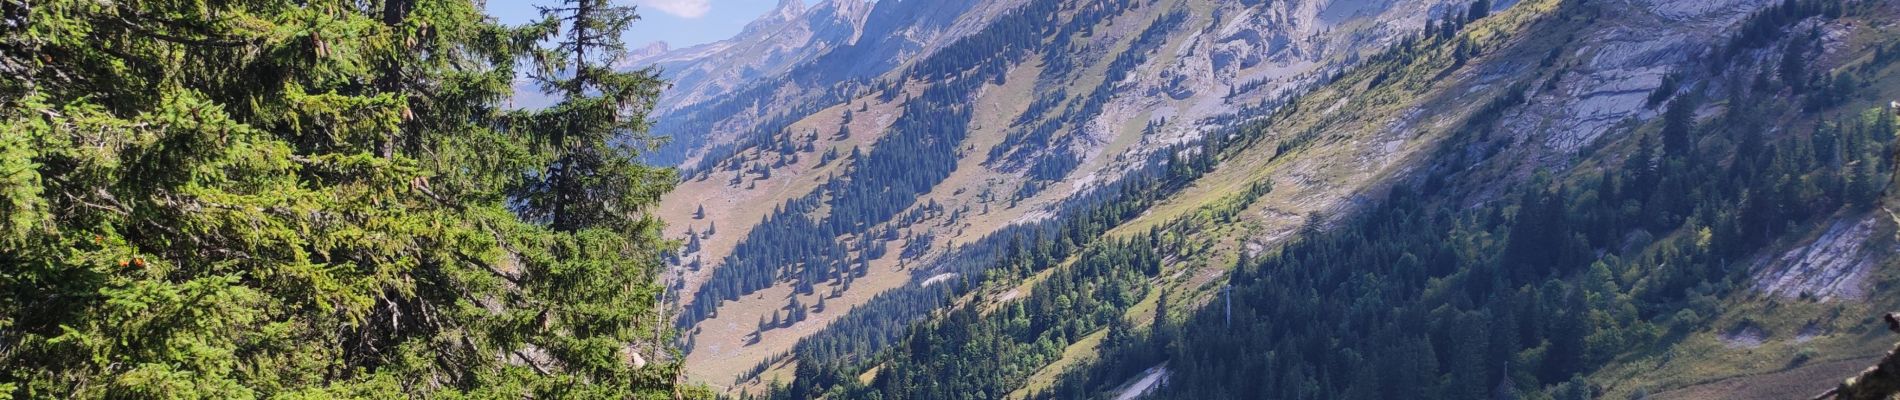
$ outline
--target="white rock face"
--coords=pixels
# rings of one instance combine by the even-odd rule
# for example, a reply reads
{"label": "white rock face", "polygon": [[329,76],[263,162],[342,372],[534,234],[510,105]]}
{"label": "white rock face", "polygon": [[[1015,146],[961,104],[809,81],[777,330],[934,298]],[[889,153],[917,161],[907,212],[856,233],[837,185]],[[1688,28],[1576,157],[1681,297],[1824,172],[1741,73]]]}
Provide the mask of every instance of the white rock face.
{"label": "white rock face", "polygon": [[1152,393],[1162,385],[1166,383],[1169,373],[1164,364],[1149,368],[1118,391],[1115,397],[1116,400],[1135,400]]}
{"label": "white rock face", "polygon": [[1675,66],[1695,62],[1707,52],[1708,46],[1719,41],[1723,32],[1753,11],[1771,3],[1767,0],[1721,0],[1703,1],[1635,0],[1636,7],[1613,7],[1601,18],[1616,18],[1620,24],[1604,24],[1609,28],[1588,32],[1576,39],[1573,54],[1585,62],[1575,66],[1561,79],[1556,90],[1535,95],[1519,117],[1506,121],[1506,131],[1541,143],[1560,154],[1571,154],[1597,139],[1615,125],[1631,119],[1647,119],[1657,115],[1658,111],[1647,108],[1646,100]]}
{"label": "white rock face", "polygon": [[1696,0],[1692,1],[1676,0],[1638,0],[1637,3],[1641,4],[1657,16],[1670,21],[1693,21],[1719,17],[1757,9],[1762,2],[1754,0]]}
{"label": "white rock face", "polygon": [[1837,300],[1855,300],[1865,298],[1867,279],[1878,262],[1874,249],[1868,248],[1879,221],[1873,214],[1860,217],[1836,221],[1826,232],[1809,244],[1789,250],[1780,257],[1767,259],[1756,266],[1754,289],[1764,293],[1791,298],[1809,296],[1824,301]]}
{"label": "white rock face", "polygon": [[[1079,133],[1049,147],[1082,155],[1085,163],[1107,155],[1133,161],[1173,145],[1194,141],[1223,123],[1212,120],[1304,89],[1329,73],[1351,66],[1363,52],[1382,48],[1398,38],[1421,30],[1432,15],[1440,15],[1464,3],[1455,1],[1331,0],[1270,1],[1262,5],[1223,4],[1210,14],[1192,14],[1170,39],[1122,82],[1118,82],[1111,100]],[[1142,114],[1154,121],[1166,118],[1169,123],[1140,138],[1138,145],[1114,154],[1105,154],[1105,146]],[[1131,168],[1113,163],[1096,171],[1077,170],[1070,178],[1072,192],[1082,192],[1092,183],[1115,180]]]}

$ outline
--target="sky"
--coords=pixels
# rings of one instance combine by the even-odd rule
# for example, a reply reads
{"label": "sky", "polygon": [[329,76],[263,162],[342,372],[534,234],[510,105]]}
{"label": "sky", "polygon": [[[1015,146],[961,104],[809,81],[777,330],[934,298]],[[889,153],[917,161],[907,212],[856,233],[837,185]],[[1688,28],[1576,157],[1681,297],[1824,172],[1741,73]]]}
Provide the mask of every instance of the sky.
{"label": "sky", "polygon": [[[749,22],[769,11],[777,5],[777,0],[613,0],[619,3],[635,6],[642,19],[634,24],[624,39],[630,48],[637,49],[655,41],[665,41],[674,48],[681,48],[728,38],[736,34]],[[560,0],[489,0],[486,9],[503,23],[512,24],[524,23],[540,17],[535,5],[557,5]]]}

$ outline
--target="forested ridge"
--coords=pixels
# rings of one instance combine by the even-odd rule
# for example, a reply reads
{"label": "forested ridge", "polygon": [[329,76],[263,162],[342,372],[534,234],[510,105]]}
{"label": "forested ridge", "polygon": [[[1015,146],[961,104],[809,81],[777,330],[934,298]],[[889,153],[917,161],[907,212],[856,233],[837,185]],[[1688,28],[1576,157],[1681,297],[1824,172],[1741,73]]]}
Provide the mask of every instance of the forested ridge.
{"label": "forested ridge", "polygon": [[[643,166],[635,160],[659,140],[645,135],[646,115],[662,85],[650,70],[614,70],[626,50],[619,37],[637,17],[631,8],[604,0],[553,1],[534,24],[505,27],[484,14],[480,3],[464,0],[137,2],[0,0],[0,279],[0,398],[329,398],[348,397],[671,398],[696,394],[675,389],[680,367],[668,315],[659,308],[661,255],[673,248],[647,210],[676,181],[671,169]],[[518,74],[560,100],[544,110],[507,107]]]}
{"label": "forested ridge", "polygon": [[[1749,289],[1753,256],[1847,217],[1877,212],[1892,175],[1896,111],[1868,96],[1890,83],[1900,44],[1876,43],[1839,61],[1821,57],[1827,42],[1817,24],[1844,18],[1878,18],[1894,11],[1874,1],[1787,0],[1744,18],[1699,64],[1681,65],[1646,100],[1656,118],[1624,125],[1577,156],[1576,168],[1538,171],[1491,192],[1478,181],[1493,171],[1472,166],[1508,162],[1514,137],[1502,134],[1505,117],[1553,87],[1569,66],[1560,60],[1576,30],[1614,11],[1597,1],[1558,1],[1549,15],[1528,20],[1525,31],[1563,40],[1534,41],[1476,35],[1469,29],[1494,11],[1482,0],[1434,21],[1329,83],[1328,88],[1354,93],[1427,92],[1444,77],[1496,53],[1549,54],[1537,67],[1511,75],[1449,124],[1446,138],[1427,151],[1417,170],[1366,196],[1365,206],[1329,225],[1316,215],[1287,244],[1256,254],[1243,250],[1231,269],[1231,310],[1217,298],[1170,310],[1170,293],[1156,293],[1157,271],[1209,250],[1199,232],[1224,224],[1271,186],[1262,181],[1194,214],[1137,235],[1105,236],[1118,218],[1073,219],[1049,234],[1002,234],[996,255],[977,258],[985,267],[959,270],[967,280],[960,287],[886,296],[917,296],[948,308],[910,326],[899,339],[871,334],[892,321],[845,318],[800,345],[793,374],[762,398],[1112,398],[1138,375],[1164,365],[1167,377],[1152,398],[1487,398],[1500,395],[1564,399],[1599,398],[1605,388],[1589,374],[1630,355],[1668,346],[1707,328],[1727,300]],[[1183,169],[1178,174],[1132,175],[1133,185],[1164,184],[1109,198],[1110,207],[1144,209],[1207,170],[1253,151],[1279,157],[1340,140],[1321,129],[1277,133],[1272,130],[1313,110],[1297,100],[1275,114],[1218,136],[1198,152],[1173,149],[1152,164]],[[1030,391],[1028,378],[1092,335],[1101,335],[1081,365]],[[1017,124],[1029,128],[1044,112],[1065,107],[1038,97]],[[1151,319],[1131,319],[1129,310],[1144,296],[1158,296]],[[1009,146],[1035,130],[1014,131],[990,158],[1007,155]],[[869,315],[893,316],[900,307],[872,301]]]}
{"label": "forested ridge", "polygon": [[[894,99],[907,89],[895,82],[919,81],[929,83],[918,94],[903,94],[901,112],[887,133],[867,150],[855,149],[843,158],[853,163],[843,176],[828,177],[820,190],[777,206],[714,270],[708,284],[700,287],[678,322],[685,327],[710,317],[721,302],[756,292],[784,279],[796,280],[799,293],[811,294],[819,284],[833,283],[846,288],[871,259],[878,259],[884,243],[896,240],[893,220],[912,222],[921,216],[905,213],[918,198],[952,173],[969,130],[971,112],[968,103],[983,84],[1000,78],[1008,71],[1003,67],[1023,60],[1055,27],[1038,25],[1065,7],[1058,2],[1040,2],[1011,10],[981,32],[960,39],[914,64],[899,79],[874,85],[880,96]],[[1127,7],[1127,1],[1107,2],[1107,7]],[[828,211],[813,213],[822,204]],[[1078,7],[1096,9],[1103,5]]]}
{"label": "forested ridge", "polygon": [[[1493,134],[1497,114],[1523,102],[1524,85],[1513,87],[1469,117],[1425,174],[1393,188],[1375,206],[1326,231],[1310,230],[1282,249],[1235,265],[1231,309],[1208,306],[1179,321],[1160,320],[1137,340],[1106,348],[1095,367],[1071,372],[1044,395],[1055,398],[1093,397],[1163,360],[1171,373],[1158,398],[1478,398],[1503,395],[1566,399],[1598,398],[1602,387],[1584,376],[1627,353],[1679,341],[1721,311],[1721,298],[1745,290],[1750,264],[1739,261],[1786,235],[1817,229],[1828,218],[1873,209],[1893,170],[1894,111],[1883,107],[1871,110],[1835,108],[1859,96],[1860,85],[1844,83],[1871,78],[1894,60],[1883,55],[1831,74],[1800,72],[1811,65],[1815,34],[1790,28],[1809,17],[1834,18],[1877,9],[1874,2],[1786,1],[1748,19],[1743,30],[1714,54],[1744,54],[1773,44],[1781,49],[1761,58],[1735,58],[1720,68],[1689,66],[1679,74],[1709,73],[1718,84],[1687,88],[1667,84],[1651,97],[1664,108],[1658,120],[1595,153],[1604,167],[1541,174],[1487,205],[1457,209],[1463,195],[1444,186],[1458,180],[1473,153],[1463,150],[1502,140]],[[1694,110],[1716,103],[1721,113],[1699,120]],[[1590,2],[1575,2],[1567,12],[1598,13]],[[1811,125],[1774,129],[1790,121],[1813,121]]]}
{"label": "forested ridge", "polygon": [[[879,258],[875,250],[896,237],[877,236],[873,228],[898,216],[926,190],[948,176],[955,165],[955,151],[967,129],[969,109],[964,103],[977,82],[962,79],[934,86],[905,104],[904,117],[896,121],[889,134],[876,143],[874,152],[855,151],[848,157],[853,167],[844,175],[828,181],[821,190],[779,206],[727,256],[706,284],[700,288],[679,321],[684,327],[709,317],[721,302],[761,290],[786,277],[796,278],[799,293],[811,294],[820,283],[831,282],[847,284],[868,259]],[[812,215],[821,204],[830,210],[822,215]],[[859,241],[838,240],[845,235],[858,235]]]}

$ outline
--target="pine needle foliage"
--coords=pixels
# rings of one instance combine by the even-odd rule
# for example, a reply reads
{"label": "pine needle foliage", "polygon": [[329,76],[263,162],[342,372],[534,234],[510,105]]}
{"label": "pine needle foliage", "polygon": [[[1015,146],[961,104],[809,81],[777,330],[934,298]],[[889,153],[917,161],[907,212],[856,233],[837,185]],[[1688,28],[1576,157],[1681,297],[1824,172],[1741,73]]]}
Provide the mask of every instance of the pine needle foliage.
{"label": "pine needle foliage", "polygon": [[[672,171],[637,164],[646,107],[661,84],[649,74],[609,73],[596,39],[618,36],[634,18],[630,8],[593,14],[569,8],[522,28],[499,25],[470,0],[276,0],[190,1],[0,0],[0,397],[67,398],[445,397],[450,398],[672,398],[680,369],[661,307],[660,255],[674,246],[646,210],[673,183]],[[508,107],[517,63],[555,59],[577,66],[560,105],[536,112]],[[546,198],[582,207],[544,215]],[[577,41],[544,45],[565,32]]]}

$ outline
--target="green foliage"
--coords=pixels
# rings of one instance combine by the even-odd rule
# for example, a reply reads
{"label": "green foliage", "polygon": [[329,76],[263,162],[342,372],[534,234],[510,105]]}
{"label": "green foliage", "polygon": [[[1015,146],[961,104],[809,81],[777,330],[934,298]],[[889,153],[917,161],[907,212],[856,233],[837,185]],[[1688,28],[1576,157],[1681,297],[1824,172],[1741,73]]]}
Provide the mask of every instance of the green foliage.
{"label": "green foliage", "polygon": [[535,149],[550,156],[549,163],[513,193],[526,204],[523,211],[528,217],[547,221],[555,230],[570,231],[596,227],[625,231],[645,231],[659,222],[639,212],[642,206],[656,202],[675,179],[670,171],[640,167],[636,153],[658,145],[645,133],[648,123],[644,117],[656,101],[662,85],[652,69],[623,72],[613,69],[627,58],[621,35],[637,17],[632,7],[615,5],[607,0],[565,0],[561,6],[540,8],[545,20],[529,30],[540,35],[534,39],[552,42],[553,47],[532,51],[535,68],[531,76],[544,92],[562,94],[563,100],[549,108],[511,121],[535,134]]}
{"label": "green foliage", "polygon": [[[659,254],[670,246],[643,208],[671,186],[670,172],[637,165],[610,139],[641,130],[643,109],[560,119],[588,130],[558,131],[536,124],[581,106],[533,112],[503,110],[516,64],[540,39],[563,29],[558,20],[514,30],[489,21],[477,3],[459,0],[152,2],[8,1],[0,9],[26,27],[0,34],[0,64],[22,63],[29,72],[0,84],[0,337],[0,379],[10,395],[25,397],[128,398],[371,397],[671,397],[679,366],[669,347],[671,332],[657,308]],[[588,195],[610,209],[558,228],[511,206],[549,165],[583,165],[588,179],[624,179]],[[653,82],[627,78],[623,97],[570,96],[569,104],[599,105],[654,92]],[[568,162],[589,151],[592,163]]]}

